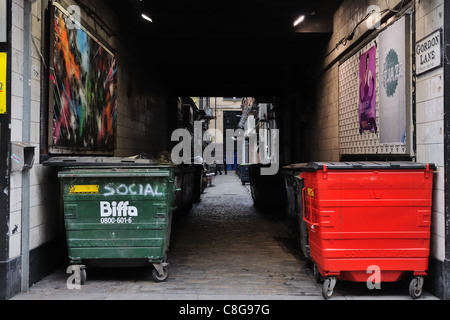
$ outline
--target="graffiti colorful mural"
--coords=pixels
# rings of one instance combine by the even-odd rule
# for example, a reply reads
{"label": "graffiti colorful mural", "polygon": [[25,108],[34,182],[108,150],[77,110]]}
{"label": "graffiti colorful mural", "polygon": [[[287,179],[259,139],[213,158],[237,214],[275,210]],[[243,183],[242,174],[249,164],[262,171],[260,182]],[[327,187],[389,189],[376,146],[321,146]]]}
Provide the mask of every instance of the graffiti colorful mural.
{"label": "graffiti colorful mural", "polygon": [[50,73],[51,95],[51,113],[50,117],[51,137],[49,142],[51,151],[57,153],[110,153],[114,151],[116,125],[117,64],[114,56],[94,38],[82,28],[74,25],[64,12],[54,6],[54,29],[53,67]]}

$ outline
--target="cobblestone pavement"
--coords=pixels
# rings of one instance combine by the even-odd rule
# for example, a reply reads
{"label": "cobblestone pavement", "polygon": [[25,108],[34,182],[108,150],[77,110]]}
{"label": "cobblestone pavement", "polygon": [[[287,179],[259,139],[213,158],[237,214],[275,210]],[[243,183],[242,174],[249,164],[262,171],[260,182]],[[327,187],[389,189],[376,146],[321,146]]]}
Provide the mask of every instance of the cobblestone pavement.
{"label": "cobblestone pavement", "polygon": [[[155,283],[148,268],[88,269],[88,281],[78,290],[69,290],[66,285],[68,275],[62,270],[53,273],[32,287],[28,293],[19,294],[12,300],[43,300],[47,299],[90,300],[116,299],[125,300],[296,300],[309,299],[322,300],[321,285],[316,283],[314,276],[303,257],[287,238],[287,229],[278,212],[262,213],[255,209],[247,186],[242,186],[237,176],[233,173],[215,177],[212,187],[207,188],[199,204],[195,204],[190,214],[178,219],[174,226],[171,248],[167,259],[170,264],[170,276],[166,283]],[[364,284],[338,282],[332,299],[344,300],[351,299],[410,299],[407,284],[400,283],[390,284],[382,284],[382,290],[368,290]],[[438,299],[425,291],[421,299]]]}

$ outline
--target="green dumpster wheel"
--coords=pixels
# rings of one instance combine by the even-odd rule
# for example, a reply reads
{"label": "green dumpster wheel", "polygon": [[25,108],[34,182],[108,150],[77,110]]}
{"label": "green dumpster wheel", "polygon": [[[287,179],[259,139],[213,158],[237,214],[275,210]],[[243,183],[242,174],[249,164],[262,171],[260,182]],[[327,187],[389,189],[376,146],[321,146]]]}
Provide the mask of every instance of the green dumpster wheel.
{"label": "green dumpster wheel", "polygon": [[167,280],[169,276],[169,271],[168,267],[163,267],[163,275],[159,275],[159,274],[155,268],[153,269],[152,274],[153,279],[157,282],[163,282]]}
{"label": "green dumpster wheel", "polygon": [[423,289],[423,278],[421,279],[418,277],[412,279],[409,285],[409,292],[410,296],[414,299],[418,299],[422,295]]}
{"label": "green dumpster wheel", "polygon": [[82,268],[80,271],[80,284],[83,285],[86,283],[87,279],[87,273],[85,268]]}

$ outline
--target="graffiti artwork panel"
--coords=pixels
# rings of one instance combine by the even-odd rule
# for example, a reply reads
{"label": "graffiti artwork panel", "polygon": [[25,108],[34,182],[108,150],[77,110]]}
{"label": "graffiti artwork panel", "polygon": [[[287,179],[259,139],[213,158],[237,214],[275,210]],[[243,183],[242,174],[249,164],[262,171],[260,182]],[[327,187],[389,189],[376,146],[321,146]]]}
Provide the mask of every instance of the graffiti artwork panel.
{"label": "graffiti artwork panel", "polygon": [[55,6],[54,11],[53,31],[54,35],[52,67],[50,73],[50,92],[51,96],[50,123],[50,150],[54,153],[70,153],[74,154],[93,153],[109,154],[114,152],[117,107],[116,103],[117,85],[117,69],[115,57],[91,35],[78,25],[74,25],[65,12]]}

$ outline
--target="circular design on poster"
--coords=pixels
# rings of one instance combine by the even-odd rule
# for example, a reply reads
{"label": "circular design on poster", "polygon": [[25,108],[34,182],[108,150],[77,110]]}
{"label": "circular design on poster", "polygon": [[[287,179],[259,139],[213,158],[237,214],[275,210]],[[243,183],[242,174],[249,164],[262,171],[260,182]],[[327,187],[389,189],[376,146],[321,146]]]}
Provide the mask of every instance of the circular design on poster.
{"label": "circular design on poster", "polygon": [[398,85],[398,75],[395,74],[399,71],[395,69],[399,67],[399,59],[398,55],[395,50],[391,49],[386,56],[384,69],[385,75],[385,83],[386,95],[391,98],[395,93],[397,89]]}

